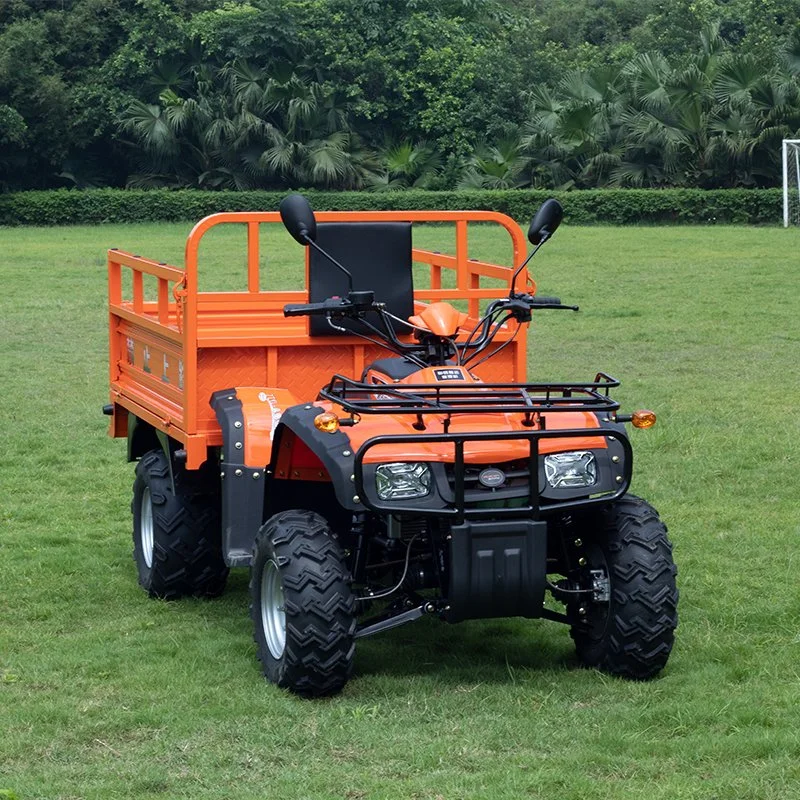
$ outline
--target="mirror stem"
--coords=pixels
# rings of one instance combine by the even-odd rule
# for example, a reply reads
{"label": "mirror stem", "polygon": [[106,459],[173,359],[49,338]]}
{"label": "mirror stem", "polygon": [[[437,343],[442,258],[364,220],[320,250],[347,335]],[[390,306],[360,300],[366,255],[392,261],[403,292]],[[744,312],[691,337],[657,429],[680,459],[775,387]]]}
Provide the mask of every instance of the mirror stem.
{"label": "mirror stem", "polygon": [[344,273],[348,280],[349,292],[353,293],[353,283],[352,274],[340,263],[330,255],[305,233],[301,231],[301,234],[308,245],[312,247],[321,254],[340,270]]}
{"label": "mirror stem", "polygon": [[509,294],[509,297],[513,297],[515,289],[515,283],[519,273],[523,270],[540,248],[547,240],[548,236],[546,234],[539,244],[535,246],[535,247],[522,264],[518,267],[513,276]]}

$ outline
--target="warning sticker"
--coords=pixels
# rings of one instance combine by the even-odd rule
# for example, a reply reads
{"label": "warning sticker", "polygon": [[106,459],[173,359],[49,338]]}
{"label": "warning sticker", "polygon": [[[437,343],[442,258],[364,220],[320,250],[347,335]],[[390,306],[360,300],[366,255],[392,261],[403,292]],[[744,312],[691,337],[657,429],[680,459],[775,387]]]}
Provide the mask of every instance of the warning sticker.
{"label": "warning sticker", "polygon": [[434,374],[437,381],[461,381],[465,380],[463,372],[460,368],[440,368],[438,369],[434,369]]}

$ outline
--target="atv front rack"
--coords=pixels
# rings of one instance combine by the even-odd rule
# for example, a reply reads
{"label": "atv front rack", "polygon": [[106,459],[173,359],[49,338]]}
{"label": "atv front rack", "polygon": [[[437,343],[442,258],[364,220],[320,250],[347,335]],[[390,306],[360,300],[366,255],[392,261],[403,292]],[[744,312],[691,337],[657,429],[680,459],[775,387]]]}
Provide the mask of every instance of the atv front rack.
{"label": "atv front rack", "polygon": [[521,413],[543,425],[545,421],[537,415],[546,412],[616,412],[621,405],[610,398],[610,389],[619,387],[619,381],[602,372],[597,374],[593,382],[579,383],[538,383],[512,384],[502,383],[382,384],[367,384],[336,374],[328,385],[320,391],[319,397],[337,404],[352,414],[406,413],[419,415],[430,414]]}
{"label": "atv front rack", "polygon": [[[417,416],[414,426],[420,433],[378,435],[365,441],[355,454],[353,484],[361,503],[372,510],[390,514],[423,514],[448,518],[458,524],[466,520],[512,518],[540,519],[540,513],[611,502],[626,493],[631,481],[632,454],[630,444],[621,426],[613,425],[620,404],[610,398],[610,390],[620,385],[617,379],[600,372],[591,383],[510,383],[370,384],[353,380],[337,374],[320,393],[320,398],[335,403],[355,417],[362,414],[409,414]],[[383,445],[406,445],[415,443],[452,445],[454,481],[452,497],[442,508],[425,503],[382,501],[365,484],[365,456],[372,448]],[[540,440],[595,439],[599,448],[613,441],[619,450],[621,472],[612,488],[590,497],[550,499],[543,504],[540,494],[544,470],[540,465]],[[527,491],[521,504],[504,508],[475,506],[468,502],[464,481],[466,445],[473,442],[508,441],[513,440],[527,443],[526,472]],[[523,430],[450,432],[450,421],[455,414],[506,413],[523,415]],[[607,415],[599,428],[546,429],[546,415],[555,412],[587,412]],[[423,415],[444,415],[442,433],[427,432]],[[612,424],[603,428],[603,422]]]}

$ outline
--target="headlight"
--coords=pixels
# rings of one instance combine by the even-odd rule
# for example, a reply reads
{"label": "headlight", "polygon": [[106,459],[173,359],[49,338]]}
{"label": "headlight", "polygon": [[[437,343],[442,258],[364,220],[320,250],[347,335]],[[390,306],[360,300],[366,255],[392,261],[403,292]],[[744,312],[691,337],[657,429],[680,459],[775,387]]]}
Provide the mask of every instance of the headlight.
{"label": "headlight", "polygon": [[376,470],[376,488],[378,496],[381,500],[397,500],[423,497],[429,494],[431,489],[431,473],[427,463],[397,462],[379,465]]}
{"label": "headlight", "polygon": [[546,455],[544,459],[546,478],[552,488],[573,488],[588,487],[594,485],[597,480],[597,466],[594,454],[588,451],[573,451],[561,453]]}

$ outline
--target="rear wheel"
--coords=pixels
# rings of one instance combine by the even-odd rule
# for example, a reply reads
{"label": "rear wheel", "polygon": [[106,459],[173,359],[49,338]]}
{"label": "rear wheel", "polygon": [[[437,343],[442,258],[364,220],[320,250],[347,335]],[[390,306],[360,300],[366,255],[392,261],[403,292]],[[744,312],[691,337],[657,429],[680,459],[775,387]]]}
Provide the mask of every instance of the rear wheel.
{"label": "rear wheel", "polygon": [[137,465],[132,501],[134,554],[140,584],[152,597],[175,599],[184,596],[218,596],[224,589],[228,573],[221,551],[221,531],[218,493],[193,491],[188,479],[181,491],[173,493],[167,458],[162,450],[153,450],[144,455]]}
{"label": "rear wheel", "polygon": [[262,527],[255,540],[250,589],[254,637],[264,674],[271,682],[304,696],[314,697],[335,694],[343,688],[352,671],[356,623],[355,600],[350,587],[351,581],[341,550],[326,521],[316,513],[302,510],[290,510],[274,515]]}
{"label": "rear wheel", "polygon": [[578,656],[583,664],[617,675],[642,680],[654,677],[666,664],[672,648],[677,620],[678,592],[675,581],[676,572],[666,528],[654,508],[640,498],[628,495],[622,498],[601,513],[596,530],[585,536],[585,583],[593,588],[592,600],[571,605],[570,614],[577,620],[571,630]]}

